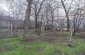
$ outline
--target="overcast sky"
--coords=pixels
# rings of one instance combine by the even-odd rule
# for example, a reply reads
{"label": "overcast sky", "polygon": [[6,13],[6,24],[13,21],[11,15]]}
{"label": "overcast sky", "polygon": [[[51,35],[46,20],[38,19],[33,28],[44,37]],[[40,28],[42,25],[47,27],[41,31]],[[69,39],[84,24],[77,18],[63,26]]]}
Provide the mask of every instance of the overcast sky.
{"label": "overcast sky", "polygon": [[[9,12],[9,8],[8,7],[9,7],[9,3],[7,1],[10,1],[10,0],[8,0],[6,1],[6,0],[0,0],[0,10],[4,10],[4,11]],[[72,3],[75,4],[75,2],[81,5],[81,8],[83,5],[84,4],[84,0],[75,0],[75,2]],[[64,11],[63,8],[59,8],[59,13],[60,15],[64,15]],[[67,3],[70,4],[71,3],[71,0],[67,0],[65,3]],[[15,0],[15,2],[18,2],[18,0]],[[21,0],[23,2],[27,0]],[[56,1],[60,1],[60,0],[56,0]],[[77,8],[75,7],[75,8]],[[12,1],[12,0],[11,0]]]}
{"label": "overcast sky", "polygon": [[[9,6],[8,3],[6,2],[6,0],[0,0],[0,8],[5,10],[5,11],[9,11],[7,7]],[[81,0],[78,2],[78,0],[75,0],[77,3],[80,3],[82,5],[84,3],[84,0]],[[71,2],[71,0],[67,0],[67,2],[65,2],[69,4]],[[15,0],[16,2],[18,2],[18,0]],[[26,0],[21,0],[22,2]],[[60,1],[60,0],[56,0],[56,1]],[[8,0],[7,0],[8,1]]]}

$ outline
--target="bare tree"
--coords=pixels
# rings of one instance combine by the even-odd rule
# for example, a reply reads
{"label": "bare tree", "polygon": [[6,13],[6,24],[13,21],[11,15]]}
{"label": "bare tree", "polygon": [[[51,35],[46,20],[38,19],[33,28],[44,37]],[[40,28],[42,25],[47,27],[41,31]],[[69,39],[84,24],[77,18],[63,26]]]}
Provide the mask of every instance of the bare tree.
{"label": "bare tree", "polygon": [[[71,8],[71,7],[73,0],[72,1],[70,4],[69,9],[68,7],[68,11],[65,5],[63,0],[61,0],[61,2],[65,12],[67,20],[67,31],[69,31],[70,26],[69,19],[69,15],[68,14]],[[65,0],[65,1],[66,1],[67,0]]]}
{"label": "bare tree", "polygon": [[[84,11],[84,7],[81,8],[80,4],[76,4],[76,6],[77,8],[73,11],[74,15],[73,16],[73,20],[74,30],[73,35],[75,35],[76,31],[78,31],[81,24],[82,24],[82,20],[84,19],[84,13],[85,15]],[[74,14],[74,12],[75,12],[75,13]]]}
{"label": "bare tree", "polygon": [[46,1],[44,0],[40,0],[42,1],[38,0],[33,2],[33,7],[32,7],[34,11],[35,21],[35,30],[37,33],[38,22],[38,18],[40,13],[42,9],[43,3]]}
{"label": "bare tree", "polygon": [[51,5],[53,4],[49,4],[51,14],[52,22],[52,30],[53,32],[54,24],[54,17],[55,19],[54,15],[54,11],[56,10],[56,6],[54,9]]}

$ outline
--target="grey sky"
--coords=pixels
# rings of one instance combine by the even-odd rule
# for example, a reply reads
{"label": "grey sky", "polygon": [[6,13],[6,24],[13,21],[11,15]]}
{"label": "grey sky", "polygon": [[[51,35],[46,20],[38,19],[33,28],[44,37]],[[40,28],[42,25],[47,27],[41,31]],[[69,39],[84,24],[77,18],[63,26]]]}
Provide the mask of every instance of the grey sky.
{"label": "grey sky", "polygon": [[[10,3],[6,2],[6,0],[1,0],[0,1],[0,6],[1,10],[5,10],[3,11],[9,12],[10,8],[9,9],[9,4]],[[75,2],[79,4],[81,5],[79,6],[83,6],[84,2],[84,0],[74,0],[76,1],[72,3],[75,4]],[[63,8],[59,8],[59,13],[60,15],[64,15],[64,12]],[[72,2],[70,1],[72,0],[66,0],[66,2],[65,2],[67,6]],[[27,0],[21,0],[19,1],[25,2]],[[20,2],[17,0],[15,0],[15,2]],[[71,6],[75,8],[77,7],[73,6]],[[13,1],[11,0],[7,0],[8,1]],[[57,0],[55,1],[59,1],[61,0]],[[79,1],[79,2],[78,3],[78,1]],[[68,5],[67,4],[68,2]]]}

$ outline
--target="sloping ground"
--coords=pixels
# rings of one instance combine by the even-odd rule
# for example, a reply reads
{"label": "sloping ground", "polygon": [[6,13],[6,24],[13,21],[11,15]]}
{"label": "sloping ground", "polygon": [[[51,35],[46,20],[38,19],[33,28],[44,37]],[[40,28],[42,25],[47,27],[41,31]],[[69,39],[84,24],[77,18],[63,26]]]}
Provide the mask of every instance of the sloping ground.
{"label": "sloping ground", "polygon": [[[0,55],[85,55],[84,53],[85,51],[85,40],[83,39],[78,39],[80,38],[73,39],[73,44],[76,46],[73,48],[71,48],[66,45],[69,43],[64,40],[63,42],[61,38],[61,40],[60,39],[62,36],[62,38],[65,37],[66,39],[66,35],[69,36],[67,34],[69,33],[64,32],[66,33],[59,33],[55,35],[54,36],[55,32],[52,36],[52,32],[48,33],[50,34],[45,34],[47,33],[40,35],[42,36],[33,35],[29,35],[32,36],[34,36],[38,38],[39,38],[38,40],[41,39],[39,37],[41,37],[42,40],[42,37],[46,38],[44,37],[46,37],[47,40],[47,37],[51,36],[51,37],[55,38],[53,37],[57,38],[53,41],[55,42],[50,42],[52,43],[48,42],[49,40],[48,41],[37,41],[35,40],[31,42],[23,42],[22,37],[9,38],[3,39],[0,40]],[[58,40],[60,40],[60,41],[61,42],[57,41]],[[60,35],[61,34],[63,35]]]}

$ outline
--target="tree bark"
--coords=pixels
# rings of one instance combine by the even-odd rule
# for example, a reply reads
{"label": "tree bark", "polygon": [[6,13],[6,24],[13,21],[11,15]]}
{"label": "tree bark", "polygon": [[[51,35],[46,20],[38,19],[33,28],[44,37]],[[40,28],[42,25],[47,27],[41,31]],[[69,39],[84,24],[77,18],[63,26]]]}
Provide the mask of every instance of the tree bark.
{"label": "tree bark", "polygon": [[61,0],[62,5],[65,11],[66,16],[67,20],[67,31],[69,31],[70,25],[69,21],[69,17],[68,14],[69,10],[67,11],[65,6],[63,0]]}
{"label": "tree bark", "polygon": [[26,15],[24,23],[24,31],[23,36],[23,40],[26,41],[26,38],[30,36],[28,36],[29,34],[28,33],[30,22],[31,9],[32,1],[34,0],[27,0],[28,4],[27,6]]}
{"label": "tree bark", "polygon": [[37,27],[38,23],[37,25],[38,20],[37,22],[37,17],[35,17],[35,32],[37,32]]}

